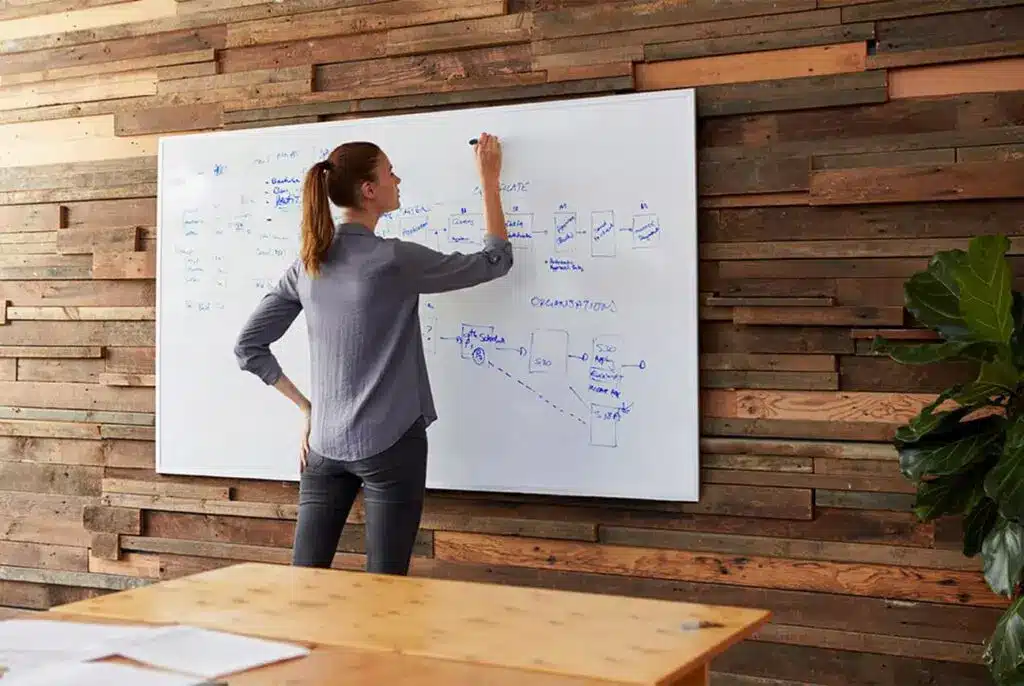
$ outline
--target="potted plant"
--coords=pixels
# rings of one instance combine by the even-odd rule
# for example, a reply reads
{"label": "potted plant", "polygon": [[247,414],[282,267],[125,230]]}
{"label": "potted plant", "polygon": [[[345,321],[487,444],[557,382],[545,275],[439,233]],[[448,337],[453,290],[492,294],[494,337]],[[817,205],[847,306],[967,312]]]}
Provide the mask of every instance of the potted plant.
{"label": "potted plant", "polygon": [[872,349],[904,364],[928,364],[941,361],[970,360],[977,364],[977,377],[972,381],[950,387],[895,433],[901,473],[917,486],[914,512],[924,522],[944,516],[963,515],[963,553],[970,558],[981,554],[985,579],[992,590],[1013,600],[986,642],[984,659],[997,684],[1004,686],[1024,684],[1024,596],[1021,587],[1024,558],[1024,394],[1021,384],[1024,367],[1024,296],[1012,288],[1013,275],[1005,256],[1011,242],[1003,235],[973,237],[967,250],[944,250],[932,256],[926,269],[913,275],[904,285],[905,306],[916,321],[939,334],[935,342],[912,343],[875,338]]}

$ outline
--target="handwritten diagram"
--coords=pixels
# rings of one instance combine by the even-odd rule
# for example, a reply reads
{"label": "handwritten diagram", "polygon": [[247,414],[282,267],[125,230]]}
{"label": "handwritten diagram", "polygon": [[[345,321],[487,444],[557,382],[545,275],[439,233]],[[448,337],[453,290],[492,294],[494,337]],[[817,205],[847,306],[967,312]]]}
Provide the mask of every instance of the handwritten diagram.
{"label": "handwritten diagram", "polygon": [[576,349],[569,331],[560,329],[535,329],[521,341],[507,336],[496,325],[461,323],[458,333],[450,335],[437,334],[437,307],[429,302],[422,317],[424,346],[429,356],[456,356],[486,372],[497,372],[516,384],[528,395],[589,429],[589,435],[585,437],[591,446],[618,447],[618,427],[634,410],[634,401],[629,398],[629,376],[648,369],[645,359],[629,360],[622,358],[623,336],[616,334],[606,334],[587,339],[584,349]]}

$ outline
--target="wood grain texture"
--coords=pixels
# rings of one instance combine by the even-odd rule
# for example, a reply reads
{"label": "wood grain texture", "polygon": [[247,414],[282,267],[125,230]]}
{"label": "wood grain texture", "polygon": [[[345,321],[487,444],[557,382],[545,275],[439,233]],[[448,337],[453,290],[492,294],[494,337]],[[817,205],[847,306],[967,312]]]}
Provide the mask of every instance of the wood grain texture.
{"label": "wood grain texture", "polygon": [[[960,521],[919,522],[891,442],[896,428],[943,388],[972,376],[967,364],[904,366],[870,352],[873,336],[934,341],[904,314],[903,282],[937,251],[965,247],[972,235],[1008,234],[1011,268],[1024,269],[1024,13],[1017,0],[460,0],[442,6],[422,0],[124,0],[0,0],[0,393],[0,604],[35,608],[244,561],[289,562],[298,500],[296,484],[155,474],[156,142],[161,134],[278,125],[696,86],[700,341],[701,497],[695,504],[488,494],[428,493],[413,562],[413,574],[771,609],[773,622],[714,662],[715,686],[988,684],[978,650],[997,622],[1001,599],[987,591],[976,561],[960,556]],[[360,497],[338,545],[335,568],[363,568],[365,515]]]}
{"label": "wood grain texture", "polygon": [[1018,198],[1024,196],[1024,160],[965,162],[955,164],[881,168],[865,168],[817,171],[812,173],[810,179],[810,195],[812,204],[864,204],[990,198]]}

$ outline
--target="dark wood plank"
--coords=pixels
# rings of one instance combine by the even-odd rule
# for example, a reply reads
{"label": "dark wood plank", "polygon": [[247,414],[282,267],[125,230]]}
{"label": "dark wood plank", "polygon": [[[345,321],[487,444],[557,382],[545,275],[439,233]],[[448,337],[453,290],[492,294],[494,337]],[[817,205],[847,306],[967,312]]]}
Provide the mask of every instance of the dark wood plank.
{"label": "dark wood plank", "polygon": [[1017,4],[1017,0],[888,0],[843,7],[842,16],[844,22],[857,22],[949,13],[980,9],[1012,6]]}
{"label": "dark wood plank", "polygon": [[817,4],[812,0],[793,0],[782,7],[777,3],[770,0],[730,0],[718,1],[700,0],[696,2],[639,3],[639,7],[630,2],[604,3],[594,6],[589,5],[536,13],[534,19],[534,34],[537,39],[544,39],[605,33],[610,25],[621,31],[684,24],[692,24],[744,17],[814,10]]}
{"label": "dark wood plank", "polygon": [[727,37],[707,40],[691,40],[645,45],[643,57],[648,62],[730,54],[734,54],[853,42],[859,40],[873,40],[875,36],[875,25],[870,22],[847,24]]}
{"label": "dark wood plank", "polygon": [[887,80],[885,71],[870,71],[861,73],[815,76],[699,87],[697,91],[698,114],[702,117],[723,116],[764,112],[787,111],[877,103],[885,102],[888,98]]}
{"label": "dark wood plank", "polygon": [[858,204],[989,198],[1013,198],[1024,197],[1024,161],[969,162],[944,165],[816,171],[811,174],[811,204]]}

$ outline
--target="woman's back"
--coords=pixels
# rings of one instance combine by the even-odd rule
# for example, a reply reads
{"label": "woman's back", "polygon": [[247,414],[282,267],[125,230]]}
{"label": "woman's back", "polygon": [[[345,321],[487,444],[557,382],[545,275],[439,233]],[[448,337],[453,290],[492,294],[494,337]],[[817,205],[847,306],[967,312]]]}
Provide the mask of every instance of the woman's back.
{"label": "woman's back", "polygon": [[508,272],[514,262],[509,241],[488,236],[483,250],[476,253],[441,253],[412,242],[381,238],[357,222],[339,225],[316,278],[307,273],[298,259],[259,304],[240,335],[234,351],[241,367],[273,385],[281,373],[268,345],[279,338],[302,310],[305,314],[311,365],[311,414],[310,449],[324,456],[342,460],[362,459],[391,445],[421,415],[428,425],[437,418],[426,367],[418,312],[419,294],[461,289],[498,278]]}

